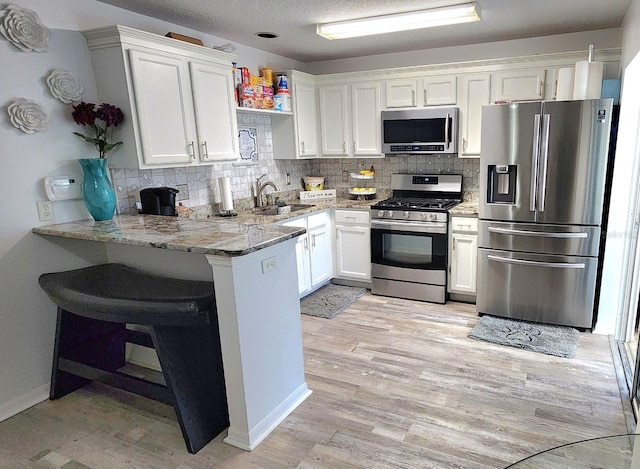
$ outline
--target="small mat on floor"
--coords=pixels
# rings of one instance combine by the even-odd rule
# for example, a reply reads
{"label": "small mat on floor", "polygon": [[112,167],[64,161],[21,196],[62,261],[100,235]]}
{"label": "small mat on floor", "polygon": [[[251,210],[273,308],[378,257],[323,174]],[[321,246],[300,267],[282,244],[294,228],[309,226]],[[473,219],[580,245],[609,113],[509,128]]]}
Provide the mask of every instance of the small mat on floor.
{"label": "small mat on floor", "polygon": [[556,356],[570,358],[574,356],[578,347],[579,331],[570,327],[534,323],[484,315],[469,335],[469,337],[497,344],[510,346]]}
{"label": "small mat on floor", "polygon": [[301,313],[308,315],[330,319],[334,317],[366,293],[366,289],[362,288],[329,284],[303,298],[300,303]]}

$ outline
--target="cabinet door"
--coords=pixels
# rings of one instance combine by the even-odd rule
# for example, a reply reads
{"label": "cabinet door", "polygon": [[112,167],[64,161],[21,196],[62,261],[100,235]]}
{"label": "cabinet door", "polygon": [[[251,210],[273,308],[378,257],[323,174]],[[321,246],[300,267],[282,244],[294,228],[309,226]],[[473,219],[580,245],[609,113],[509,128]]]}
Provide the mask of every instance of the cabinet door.
{"label": "cabinet door", "polygon": [[321,133],[321,151],[323,156],[348,156],[347,144],[348,136],[347,90],[347,86],[343,85],[327,86],[318,88],[320,125]]}
{"label": "cabinet door", "polygon": [[381,122],[380,118],[381,106],[381,86],[380,82],[357,83],[351,86],[352,107],[352,120],[353,156],[379,156],[382,154],[381,147]]}
{"label": "cabinet door", "polygon": [[522,70],[498,72],[493,75],[492,80],[492,101],[499,101],[541,100],[544,98],[545,69],[530,69],[526,70]]}
{"label": "cabinet door", "polygon": [[331,224],[329,213],[325,211],[320,213],[309,215],[307,218],[307,225],[310,248],[311,287],[312,288],[323,282],[331,279],[333,271],[332,255]]}
{"label": "cabinet door", "polygon": [[298,146],[297,151],[298,157],[316,157],[318,154],[318,149],[316,123],[316,103],[314,86],[306,83],[294,83],[295,114]]}
{"label": "cabinet door", "polygon": [[196,130],[188,65],[181,57],[131,50],[130,58],[133,86],[135,95],[136,116],[144,164],[152,165],[173,164],[188,164],[197,161]]}
{"label": "cabinet door", "polygon": [[448,75],[446,76],[441,76],[427,77],[423,79],[423,94],[422,98],[424,106],[435,105],[452,105],[457,103],[457,84],[455,76]]}
{"label": "cabinet door", "polygon": [[367,281],[371,281],[370,240],[370,230],[368,226],[348,225],[336,225],[336,277],[340,278]]}
{"label": "cabinet door", "polygon": [[459,157],[472,157],[479,158],[481,149],[481,126],[482,106],[490,103],[490,74],[474,74],[459,76],[459,92],[460,100],[459,104],[460,112],[460,128]]}
{"label": "cabinet door", "polygon": [[452,233],[452,246],[451,250],[452,254],[451,261],[451,269],[449,283],[449,291],[454,292],[472,294],[476,294],[477,250],[477,234],[464,234]]}
{"label": "cabinet door", "polygon": [[416,95],[417,95],[418,79],[396,79],[386,81],[386,108],[409,107],[416,107],[417,103]]}
{"label": "cabinet door", "polygon": [[[298,283],[298,289],[300,297],[301,297],[311,289],[310,251],[309,237],[308,233],[298,237],[295,247],[296,251],[296,256]],[[307,221],[305,216],[297,219],[292,220],[282,223],[283,226],[287,226],[307,228]]]}
{"label": "cabinet door", "polygon": [[192,62],[190,66],[197,130],[200,161],[209,162],[224,160],[234,160],[238,158],[238,138],[235,100],[231,72],[224,67]]}

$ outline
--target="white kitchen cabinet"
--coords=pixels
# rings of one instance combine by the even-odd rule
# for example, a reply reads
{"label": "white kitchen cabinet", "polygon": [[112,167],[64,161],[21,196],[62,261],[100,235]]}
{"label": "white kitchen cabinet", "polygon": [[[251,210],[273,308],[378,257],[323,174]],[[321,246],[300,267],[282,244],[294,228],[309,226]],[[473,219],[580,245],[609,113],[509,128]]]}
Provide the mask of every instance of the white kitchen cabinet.
{"label": "white kitchen cabinet", "polygon": [[334,274],[335,278],[365,282],[371,282],[370,230],[368,210],[356,210],[334,209],[335,231],[335,267]]}
{"label": "white kitchen cabinet", "polygon": [[475,296],[476,292],[477,268],[478,226],[478,222],[477,218],[469,217],[452,217],[450,225],[451,229],[449,243],[449,267],[448,291],[453,294],[459,294],[471,296]]}
{"label": "white kitchen cabinet", "polygon": [[450,75],[437,76],[433,76],[422,78],[422,97],[424,106],[439,105],[453,105],[457,104],[457,81],[456,76]]}
{"label": "white kitchen cabinet", "polygon": [[[452,75],[435,75],[419,79],[415,78],[395,79],[386,81],[386,108],[400,108],[439,105],[452,105],[457,103],[457,97],[456,76]],[[419,82],[422,86],[419,89]]]}
{"label": "white kitchen cabinet", "polygon": [[544,98],[546,69],[542,68],[535,69],[515,70],[502,71],[494,73],[491,80],[492,84],[491,102],[502,101],[541,100]]}
{"label": "white kitchen cabinet", "polygon": [[385,81],[386,93],[385,92],[386,99],[385,104],[386,108],[417,107],[417,101],[418,79],[414,78],[405,78],[401,79],[394,79]]}
{"label": "white kitchen cabinet", "polygon": [[479,73],[475,74],[462,75],[458,77],[458,90],[460,115],[459,130],[459,151],[458,156],[464,158],[479,158],[481,149],[481,126],[482,106],[490,104],[490,89],[491,77],[489,73]]}
{"label": "white kitchen cabinet", "polygon": [[287,75],[292,111],[292,115],[280,115],[276,112],[271,113],[272,132],[274,159],[300,159],[315,158],[319,156],[318,134],[317,127],[317,116],[316,93],[313,75],[294,70],[276,73]]}
{"label": "white kitchen cabinet", "polygon": [[318,87],[321,151],[322,156],[343,157],[382,157],[381,144],[381,127],[380,116],[381,86],[380,82],[362,82],[350,85],[346,84]]}
{"label": "white kitchen cabinet", "polygon": [[209,164],[237,159],[237,125],[232,73],[229,64],[234,56],[207,48],[121,26],[113,26],[84,32],[91,53],[99,99],[122,108],[126,119],[118,133],[124,145],[110,155],[110,166],[117,168],[157,168]]}
{"label": "white kitchen cabinet", "polygon": [[331,221],[329,211],[325,210],[283,222],[283,226],[301,227],[306,229],[307,233],[299,237],[296,246],[296,253],[298,269],[298,286],[300,298],[305,296],[331,280],[333,271],[331,229]]}

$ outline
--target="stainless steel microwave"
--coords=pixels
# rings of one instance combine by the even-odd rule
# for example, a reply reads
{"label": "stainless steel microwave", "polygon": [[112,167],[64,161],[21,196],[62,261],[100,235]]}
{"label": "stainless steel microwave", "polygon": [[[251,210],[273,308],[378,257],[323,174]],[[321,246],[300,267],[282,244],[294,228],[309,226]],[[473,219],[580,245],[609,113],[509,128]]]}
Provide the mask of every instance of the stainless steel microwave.
{"label": "stainless steel microwave", "polygon": [[381,115],[382,125],[382,149],[384,154],[456,154],[457,150],[459,111],[458,107],[449,107],[445,108],[430,108],[406,110],[382,111]]}

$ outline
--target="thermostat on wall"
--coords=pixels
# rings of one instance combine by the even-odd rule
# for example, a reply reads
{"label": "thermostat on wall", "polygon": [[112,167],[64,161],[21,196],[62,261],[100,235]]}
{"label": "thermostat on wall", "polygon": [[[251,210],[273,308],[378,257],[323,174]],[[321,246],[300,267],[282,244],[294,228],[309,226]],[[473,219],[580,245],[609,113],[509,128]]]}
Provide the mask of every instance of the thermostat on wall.
{"label": "thermostat on wall", "polygon": [[82,187],[78,178],[74,176],[53,176],[53,177],[44,177],[44,183],[46,194],[49,200],[54,201],[74,199],[82,198]]}

